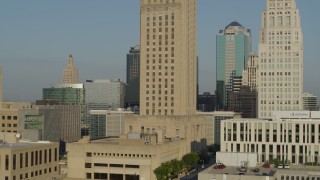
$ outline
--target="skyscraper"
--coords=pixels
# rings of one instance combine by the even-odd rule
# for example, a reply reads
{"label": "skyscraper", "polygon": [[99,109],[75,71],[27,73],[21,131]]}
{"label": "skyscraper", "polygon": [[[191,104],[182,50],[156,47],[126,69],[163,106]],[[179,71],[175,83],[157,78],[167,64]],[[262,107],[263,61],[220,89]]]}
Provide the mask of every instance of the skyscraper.
{"label": "skyscraper", "polygon": [[79,83],[78,74],[78,70],[75,66],[74,68],[73,59],[73,58],[71,54],[70,54],[67,61],[67,64],[64,70],[63,74],[62,83],[71,84],[75,84]]}
{"label": "skyscraper", "polygon": [[3,75],[2,68],[0,65],[0,102],[4,101],[3,100]]}
{"label": "skyscraper", "polygon": [[303,75],[303,37],[301,28],[299,10],[297,9],[295,0],[289,0],[283,1],[277,0],[266,0],[267,8],[263,11],[259,43],[259,51],[258,86],[259,97],[258,98],[258,117],[260,118],[271,117],[271,112],[274,111],[302,110]]}
{"label": "skyscraper", "polygon": [[218,35],[216,37],[216,89],[217,105],[217,109],[225,109],[227,104],[227,99],[228,97],[227,92],[232,91],[234,81],[239,82],[242,76],[242,72],[244,68],[246,68],[249,55],[251,51],[251,30],[244,27],[236,21],[234,21],[227,25],[224,30],[220,30]]}
{"label": "skyscraper", "polygon": [[247,67],[243,70],[242,77],[242,85],[248,86],[252,89],[257,89],[257,83],[256,85],[257,78],[257,74],[258,64],[259,60],[257,55],[253,53],[251,53],[249,57]]}
{"label": "skyscraper", "polygon": [[126,90],[125,103],[125,107],[129,107],[133,108],[135,106],[139,106],[140,80],[140,47],[141,46],[137,45],[133,47],[132,46],[127,56],[127,60],[126,79],[126,84],[127,82]]}
{"label": "skyscraper", "polygon": [[195,113],[196,109],[196,78],[197,74],[196,55],[196,0],[144,0],[140,0],[140,44],[141,48],[140,91],[140,115],[190,115]]}

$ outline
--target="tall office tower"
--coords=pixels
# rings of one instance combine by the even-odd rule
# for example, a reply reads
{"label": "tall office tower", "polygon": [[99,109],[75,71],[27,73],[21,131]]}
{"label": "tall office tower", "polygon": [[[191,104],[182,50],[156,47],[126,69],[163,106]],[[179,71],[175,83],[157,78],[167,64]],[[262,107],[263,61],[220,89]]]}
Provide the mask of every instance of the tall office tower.
{"label": "tall office tower", "polygon": [[140,86],[140,115],[190,115],[195,114],[196,108],[196,78],[197,74],[196,55],[196,0],[140,0],[140,41],[141,45]]}
{"label": "tall office tower", "polygon": [[62,83],[71,84],[75,84],[79,83],[78,74],[78,70],[75,66],[74,68],[73,58],[71,54],[70,54],[67,61],[67,64],[64,70],[63,74]]}
{"label": "tall office tower", "polygon": [[263,11],[259,43],[259,51],[258,88],[259,95],[258,100],[258,118],[267,118],[271,117],[271,112],[274,111],[302,110],[303,75],[303,37],[301,28],[299,10],[297,9],[295,0],[288,0],[284,1],[276,0],[266,0],[267,5],[267,9]]}
{"label": "tall office tower", "polygon": [[127,64],[126,81],[127,85],[126,87],[125,104],[125,108],[129,107],[133,109],[133,111],[135,106],[139,107],[139,103],[140,83],[140,47],[141,46],[137,45],[133,47],[132,46],[127,56]]}
{"label": "tall office tower", "polygon": [[315,111],[319,111],[318,100],[318,96],[316,96],[312,94],[308,93],[304,93],[302,94],[303,102],[303,110]]}
{"label": "tall office tower", "polygon": [[0,102],[3,102],[3,75],[2,68],[0,65]]}
{"label": "tall office tower", "polygon": [[248,86],[253,90],[257,89],[257,83],[256,85],[257,77],[257,72],[258,64],[259,60],[257,55],[253,53],[251,53],[249,57],[249,59],[247,64],[247,68],[244,69],[242,75],[242,85],[247,86]]}
{"label": "tall office tower", "polygon": [[249,55],[251,51],[251,30],[244,27],[236,21],[234,21],[227,25],[224,30],[220,30],[218,35],[216,37],[216,89],[217,105],[217,109],[226,109],[228,95],[227,94],[232,88],[232,83],[235,78],[237,82],[242,75],[243,68],[246,68]]}

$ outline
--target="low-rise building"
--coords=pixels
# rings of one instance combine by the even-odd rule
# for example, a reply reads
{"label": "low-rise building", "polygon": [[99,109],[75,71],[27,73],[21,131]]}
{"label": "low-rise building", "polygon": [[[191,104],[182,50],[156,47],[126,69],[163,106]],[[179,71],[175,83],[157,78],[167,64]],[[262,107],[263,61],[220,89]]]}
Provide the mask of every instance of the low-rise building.
{"label": "low-rise building", "polygon": [[59,144],[46,141],[33,142],[20,140],[20,135],[15,133],[0,133],[0,179],[7,180],[20,180],[24,179],[35,180],[51,180],[59,176],[58,166],[59,158],[58,154]]}
{"label": "low-rise building", "polygon": [[156,178],[153,171],[163,163],[175,159],[181,159],[186,152],[187,151],[183,145],[187,141],[179,138],[169,141],[162,138],[161,131],[153,134],[138,134],[136,133],[128,134],[127,138],[107,138],[89,141],[89,137],[83,139],[76,143],[71,143],[67,144],[68,159],[67,166],[68,168],[67,179],[77,178],[80,179],[112,179],[155,180]]}
{"label": "low-rise building", "polygon": [[221,123],[221,152],[240,152],[257,153],[258,157],[258,163],[260,163],[276,159],[296,165],[320,161],[320,144],[320,111],[284,111],[282,112],[273,112],[272,115],[273,119],[238,119],[226,120]]}

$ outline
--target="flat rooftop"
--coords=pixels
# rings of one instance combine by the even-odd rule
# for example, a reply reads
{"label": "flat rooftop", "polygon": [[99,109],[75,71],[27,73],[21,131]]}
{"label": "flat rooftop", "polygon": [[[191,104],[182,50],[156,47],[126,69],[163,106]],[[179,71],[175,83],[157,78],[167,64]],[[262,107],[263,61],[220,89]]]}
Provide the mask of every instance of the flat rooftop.
{"label": "flat rooftop", "polygon": [[294,175],[296,174],[298,175],[303,173],[301,172],[310,172],[319,173],[320,175],[320,166],[315,166],[295,165],[290,165],[290,168],[288,169],[280,169],[276,168],[271,165],[271,167],[269,168],[264,168],[260,166],[259,168],[259,172],[254,172],[253,169],[255,168],[248,168],[246,172],[241,172],[239,167],[230,166],[223,169],[214,169],[213,166],[211,166],[205,170],[204,169],[203,173],[212,174],[222,174],[235,175],[239,175],[239,173],[244,173],[244,175],[251,176],[273,176],[277,171],[281,171],[281,172],[285,171],[289,172]]}
{"label": "flat rooftop", "polygon": [[0,143],[0,149],[3,148],[23,148],[37,146],[47,144],[51,144],[51,142],[21,142],[19,143]]}

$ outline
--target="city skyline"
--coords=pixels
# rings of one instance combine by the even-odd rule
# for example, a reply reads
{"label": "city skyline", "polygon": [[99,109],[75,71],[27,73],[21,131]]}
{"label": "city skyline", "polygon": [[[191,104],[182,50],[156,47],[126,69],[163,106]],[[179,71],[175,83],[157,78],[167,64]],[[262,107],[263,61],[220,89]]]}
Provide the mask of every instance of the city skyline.
{"label": "city skyline", "polygon": [[[34,101],[41,98],[41,89],[59,82],[65,65],[65,57],[71,53],[74,57],[74,63],[79,71],[80,83],[88,79],[118,79],[125,80],[126,59],[127,49],[139,43],[140,22],[139,1],[128,1],[125,6],[121,1],[97,1],[89,3],[85,1],[67,1],[42,2],[37,0],[26,2],[0,2],[0,21],[3,22],[3,27],[0,31],[1,44],[0,63],[3,70],[4,101]],[[206,90],[214,94],[215,86],[215,37],[220,29],[222,29],[232,21],[236,19],[240,24],[252,30],[253,46],[253,51],[258,53],[258,38],[261,22],[261,13],[265,8],[265,1],[258,2],[229,0],[221,2],[206,0],[199,0],[197,7],[197,47],[199,59],[199,76],[200,94]],[[317,0],[313,0],[302,3],[302,0],[298,0],[297,3],[300,11],[304,41],[304,92],[309,92],[316,95],[320,95],[319,88],[319,84],[313,82],[312,78],[317,75],[317,43],[320,42],[320,37],[315,36],[318,25],[309,20],[318,15],[316,8],[320,4]],[[250,12],[243,12],[244,7],[249,7]],[[221,16],[226,10],[231,11]],[[235,3],[231,8],[230,3]]]}

